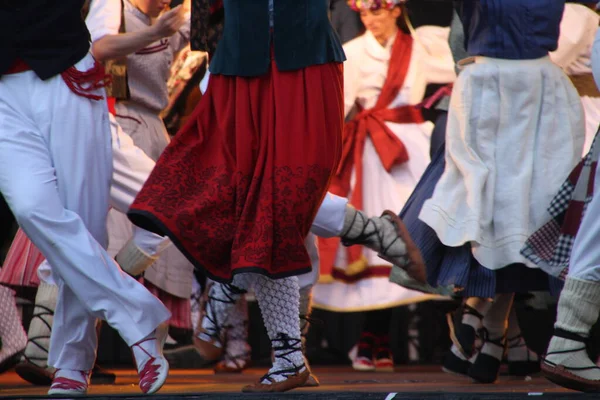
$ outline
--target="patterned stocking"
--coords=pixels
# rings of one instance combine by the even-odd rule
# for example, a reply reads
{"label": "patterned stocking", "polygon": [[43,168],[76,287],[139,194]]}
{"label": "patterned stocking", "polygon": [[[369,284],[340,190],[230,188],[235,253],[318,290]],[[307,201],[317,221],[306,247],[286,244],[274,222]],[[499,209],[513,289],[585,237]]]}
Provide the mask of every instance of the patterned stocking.
{"label": "patterned stocking", "polygon": [[18,310],[12,290],[4,286],[0,286],[0,337],[2,340],[2,347],[0,351],[0,365],[24,349],[27,344],[27,337],[22,325]]}
{"label": "patterned stocking", "polygon": [[[278,382],[286,380],[288,376],[304,371],[305,367],[301,346],[301,339],[299,315],[299,286],[297,277],[292,277],[275,280],[270,279],[261,275],[255,275],[254,289],[268,335],[271,340],[275,357],[273,366],[265,377],[269,377]],[[264,379],[262,383],[269,384],[269,379]]]}

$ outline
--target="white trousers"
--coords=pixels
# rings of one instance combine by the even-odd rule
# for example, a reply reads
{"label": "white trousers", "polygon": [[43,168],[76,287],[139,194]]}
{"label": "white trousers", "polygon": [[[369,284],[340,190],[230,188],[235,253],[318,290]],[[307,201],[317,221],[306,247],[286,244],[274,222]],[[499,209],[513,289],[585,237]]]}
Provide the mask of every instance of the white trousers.
{"label": "white trousers", "polygon": [[[600,163],[596,169],[594,185],[595,194],[592,200],[588,205],[577,235],[574,242],[572,250],[568,276],[584,280],[600,282],[600,253],[598,244],[600,243],[600,220],[599,216],[600,208]],[[597,85],[600,89],[600,29],[596,34],[594,43],[591,55],[593,75]]]}
{"label": "white trousers", "polygon": [[600,282],[600,199],[600,164],[598,164],[595,175],[594,188],[595,194],[591,201],[588,205],[573,245],[568,276],[583,280]]}
{"label": "white trousers", "polygon": [[319,254],[315,235],[326,238],[339,236],[342,232],[348,199],[333,194],[328,192],[322,202],[311,227],[311,231],[305,240],[305,245],[311,260],[312,271],[298,276],[299,281],[299,285],[301,289],[310,287],[316,284],[319,278]]}
{"label": "white trousers", "polygon": [[322,202],[311,228],[311,232],[320,237],[326,238],[335,237],[341,235],[344,223],[346,208],[348,203],[348,199],[333,194],[328,192]]}
{"label": "white trousers", "polygon": [[[131,137],[124,132],[117,122],[114,116],[110,115],[113,156],[113,167],[112,184],[110,190],[110,203],[113,208],[121,213],[126,214],[134,200],[146,181],[155,165],[154,161],[135,145]],[[133,225],[133,239],[136,245],[147,254],[156,255],[166,248],[170,243],[168,239]]]}
{"label": "white trousers", "polygon": [[[97,317],[106,320],[130,346],[147,335],[170,316],[166,308],[139,283],[121,271],[104,249],[107,244],[106,218],[112,171],[112,156],[107,107],[105,101],[95,101],[73,94],[59,75],[42,82],[32,71],[0,77],[0,189],[22,229],[53,266],[53,276],[59,287],[58,303],[55,311],[49,358],[49,364],[57,368],[90,370],[93,366],[97,344],[95,325]],[[88,55],[74,66],[81,71],[91,68],[95,60]]]}

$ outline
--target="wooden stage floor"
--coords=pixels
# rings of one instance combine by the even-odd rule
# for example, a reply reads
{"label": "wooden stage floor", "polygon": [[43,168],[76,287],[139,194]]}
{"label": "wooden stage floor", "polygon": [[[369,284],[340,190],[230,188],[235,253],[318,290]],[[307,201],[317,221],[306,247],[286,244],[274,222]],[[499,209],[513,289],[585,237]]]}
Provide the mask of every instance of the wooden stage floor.
{"label": "wooden stage floor", "polygon": [[[491,385],[475,384],[468,379],[443,373],[439,367],[407,367],[399,368],[393,373],[371,373],[355,372],[349,367],[315,367],[314,372],[322,382],[320,388],[298,389],[285,394],[265,395],[250,395],[240,393],[242,386],[255,380],[266,371],[262,368],[250,369],[242,374],[234,375],[216,375],[210,370],[172,370],[166,384],[159,393],[151,396],[155,399],[229,399],[247,398],[260,399],[266,398],[315,399],[378,399],[382,400],[403,399],[516,399],[520,398],[563,399],[567,398],[592,399],[600,399],[600,394],[581,394],[564,389],[552,384],[540,376],[519,380],[501,376],[499,382]],[[117,382],[112,385],[91,385],[88,395],[91,398],[138,398],[142,397],[137,384],[137,377],[134,370],[122,369],[112,371],[117,374]],[[0,397],[19,398],[44,398],[48,388],[32,386],[20,379],[12,370],[0,376]]]}

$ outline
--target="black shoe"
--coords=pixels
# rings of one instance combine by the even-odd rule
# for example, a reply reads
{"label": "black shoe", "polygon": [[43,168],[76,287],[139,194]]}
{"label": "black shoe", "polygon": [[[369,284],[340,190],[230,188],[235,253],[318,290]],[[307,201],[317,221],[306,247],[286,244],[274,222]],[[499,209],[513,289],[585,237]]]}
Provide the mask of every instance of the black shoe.
{"label": "black shoe", "polygon": [[[506,348],[506,340],[503,338],[492,340],[485,340],[482,347],[482,351],[480,351],[475,360],[468,371],[468,376],[478,383],[493,383],[497,381],[504,352]],[[502,354],[499,359],[482,352],[486,346],[496,346],[502,348]]]}
{"label": "black shoe", "polygon": [[513,376],[518,376],[520,377],[527,376],[539,373],[541,370],[540,363],[540,359],[534,360],[529,357],[530,351],[526,344],[524,340],[522,340],[522,335],[517,335],[519,336],[509,339],[508,340],[508,349],[512,349],[517,348],[524,347],[527,352],[528,359],[526,360],[513,361],[507,360],[508,368],[508,375]]}
{"label": "black shoe", "polygon": [[45,386],[50,386],[52,382],[53,374],[53,369],[46,367],[45,368],[37,366],[37,365],[29,361],[24,361],[16,365],[15,370],[19,377],[28,382],[34,385]]}
{"label": "black shoe", "polygon": [[19,363],[20,360],[24,350],[21,350],[11,356],[10,356],[0,363],[0,373],[2,373],[10,369]]}
{"label": "black shoe", "polygon": [[470,325],[462,323],[462,317],[466,314],[474,315],[482,321],[483,317],[478,311],[467,305],[464,305],[459,317],[459,321],[454,320],[452,313],[447,314],[447,320],[450,333],[450,337],[453,343],[463,355],[467,359],[472,357],[476,351],[475,342],[480,333]]}
{"label": "black shoe", "polygon": [[464,376],[468,376],[468,372],[470,367],[471,367],[471,363],[467,360],[462,359],[454,354],[450,349],[446,354],[444,358],[442,369],[444,372],[456,375]]}

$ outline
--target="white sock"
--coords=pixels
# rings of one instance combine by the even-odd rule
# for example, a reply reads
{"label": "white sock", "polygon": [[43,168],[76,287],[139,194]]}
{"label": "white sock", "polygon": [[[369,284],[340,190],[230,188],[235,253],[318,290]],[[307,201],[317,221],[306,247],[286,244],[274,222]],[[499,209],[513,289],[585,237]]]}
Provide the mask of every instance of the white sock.
{"label": "white sock", "polygon": [[[600,308],[600,283],[567,277],[558,304],[557,320],[555,324],[555,329],[561,329],[585,338],[589,337],[589,333],[593,324],[597,321]],[[592,368],[596,365],[590,360],[585,347],[585,343],[561,337],[555,335],[551,339],[546,358],[549,364],[556,364],[564,366],[570,373],[589,380],[600,380],[600,368]],[[569,368],[590,368],[574,370]],[[563,351],[574,350],[569,352]]]}

